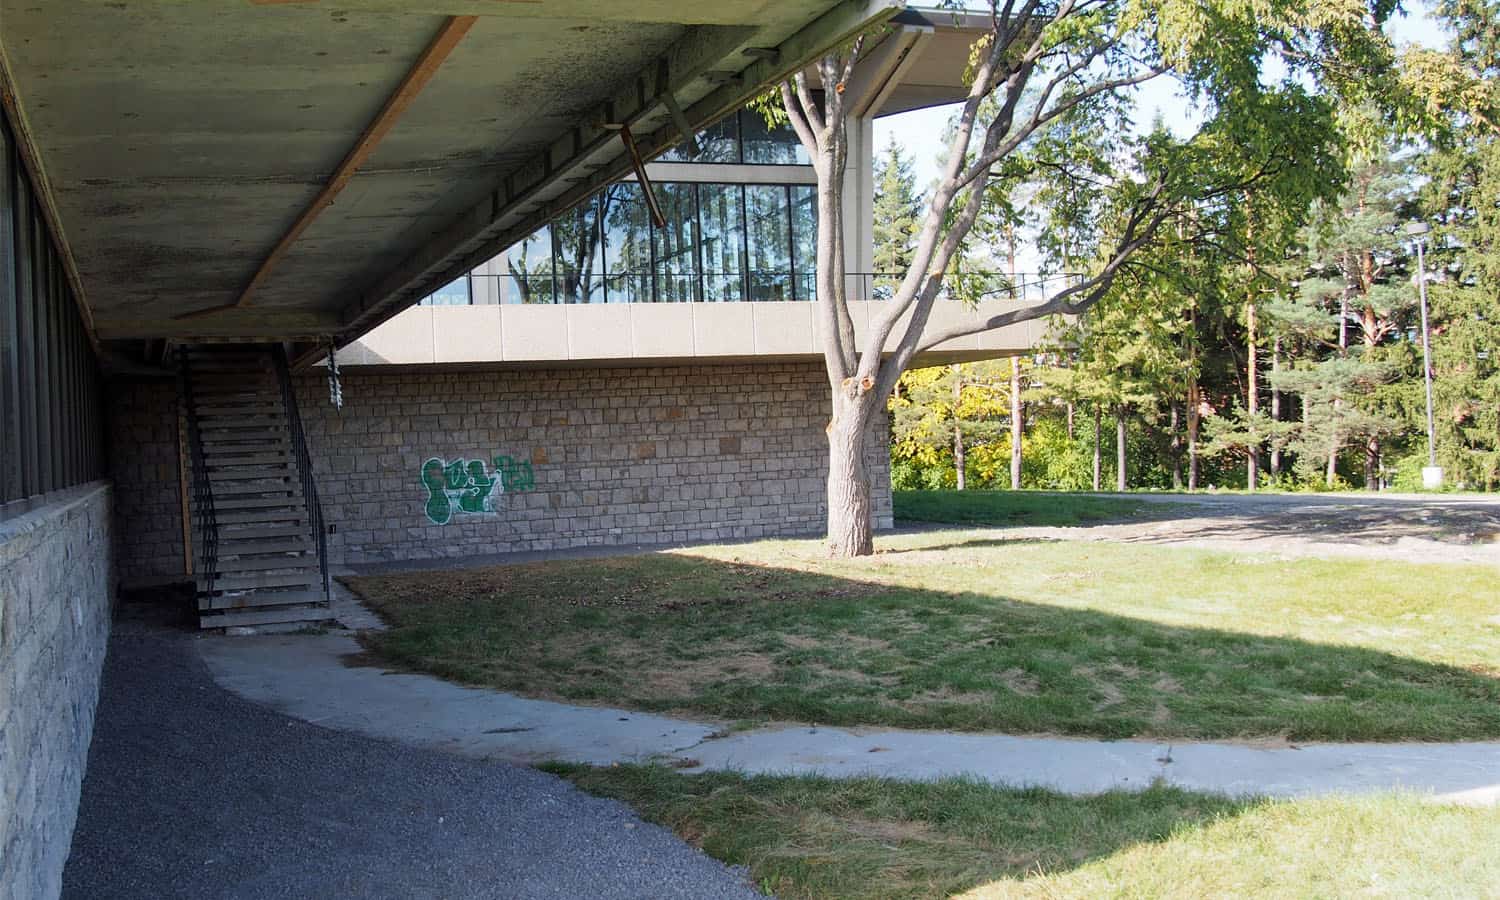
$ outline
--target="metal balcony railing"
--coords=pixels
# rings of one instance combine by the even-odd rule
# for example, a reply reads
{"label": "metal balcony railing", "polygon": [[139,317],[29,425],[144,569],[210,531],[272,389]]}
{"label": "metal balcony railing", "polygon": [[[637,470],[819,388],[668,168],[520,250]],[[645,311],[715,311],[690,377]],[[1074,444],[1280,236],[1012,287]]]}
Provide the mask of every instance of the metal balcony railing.
{"label": "metal balcony railing", "polygon": [[[565,271],[519,275],[468,274],[423,300],[421,305],[444,306],[515,304],[540,304],[811,301],[816,297],[815,273],[769,270],[751,270],[742,272],[652,272],[602,273]],[[1078,279],[1077,274],[1062,274],[973,272],[952,274],[945,277],[940,299],[968,301],[995,300],[1040,303]],[[859,301],[884,301],[894,296],[903,276],[892,273],[849,273],[845,275],[848,298]]]}

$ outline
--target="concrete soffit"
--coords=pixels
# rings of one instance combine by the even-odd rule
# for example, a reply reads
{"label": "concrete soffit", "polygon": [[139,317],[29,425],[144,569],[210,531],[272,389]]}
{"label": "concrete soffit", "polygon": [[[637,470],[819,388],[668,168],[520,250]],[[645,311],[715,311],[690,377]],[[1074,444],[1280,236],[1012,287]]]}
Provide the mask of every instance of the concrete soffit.
{"label": "concrete soffit", "polygon": [[82,278],[67,237],[41,154],[33,137],[2,41],[0,43],[0,104],[9,123],[21,165],[29,175],[34,193],[55,245],[84,327],[96,356],[102,356],[99,337]]}
{"label": "concrete soffit", "polygon": [[[415,302],[441,284],[484,262],[494,253],[567,210],[632,169],[618,130],[621,125],[631,128],[640,155],[647,160],[681,140],[667,98],[679,105],[692,129],[702,128],[736,109],[761,90],[785,78],[824,51],[888,21],[904,7],[893,0],[845,0],[771,48],[757,44],[757,30],[749,27],[690,31],[651,66],[621,88],[593,114],[508,176],[500,187],[475,204],[423,246],[344,304],[329,334],[340,344],[349,342]],[[307,346],[297,356],[298,364],[308,364],[320,355],[319,348]]]}

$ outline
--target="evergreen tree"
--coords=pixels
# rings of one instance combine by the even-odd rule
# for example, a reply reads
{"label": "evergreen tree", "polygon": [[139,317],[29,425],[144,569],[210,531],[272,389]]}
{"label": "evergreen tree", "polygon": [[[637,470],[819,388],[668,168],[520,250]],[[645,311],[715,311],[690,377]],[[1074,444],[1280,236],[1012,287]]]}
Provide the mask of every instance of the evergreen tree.
{"label": "evergreen tree", "polygon": [[912,162],[903,152],[901,145],[892,136],[883,155],[876,160],[874,173],[875,193],[873,208],[874,267],[878,276],[875,287],[878,297],[894,290],[895,274],[904,272],[911,264],[922,214],[922,197],[917,188]]}
{"label": "evergreen tree", "polygon": [[[1455,37],[1444,51],[1412,50],[1402,62],[1409,96],[1421,99],[1433,146],[1420,165],[1428,180],[1422,195],[1424,218],[1435,223],[1429,267],[1436,445],[1438,460],[1455,484],[1490,490],[1500,487],[1500,303],[1500,208],[1495,199],[1500,196],[1500,0],[1443,0],[1436,10]],[[1421,409],[1414,401],[1410,418],[1415,430]]]}

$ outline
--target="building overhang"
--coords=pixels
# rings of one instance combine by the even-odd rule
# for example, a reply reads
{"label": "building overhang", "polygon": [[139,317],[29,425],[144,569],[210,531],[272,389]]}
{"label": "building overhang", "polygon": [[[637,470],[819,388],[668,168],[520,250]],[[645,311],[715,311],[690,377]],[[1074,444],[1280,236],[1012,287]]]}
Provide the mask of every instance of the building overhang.
{"label": "building overhang", "polygon": [[0,1],[0,93],[19,125],[26,156],[47,187],[40,198],[70,252],[67,264],[97,338],[108,341],[221,339],[349,341],[631,169],[622,125],[646,159],[736,107],[826,50],[890,19],[902,6],[887,0],[634,0],[628,3],[556,0],[519,3],[470,0],[370,0],[357,4],[278,0],[188,3],[152,0],[125,3]]}
{"label": "building overhang", "polygon": [[[819,322],[812,301],[573,304],[506,304],[471,306],[421,306],[407,309],[337,352],[339,368],[377,367],[395,370],[410,367],[505,369],[516,368],[580,368],[746,362],[811,361],[823,359]],[[947,341],[915,359],[916,366],[1029,354],[1058,337],[1053,320],[1036,319]],[[1032,303],[1024,300],[986,300],[973,305],[945,300],[933,305],[928,328],[977,325],[988,318]],[[851,300],[849,306],[858,346],[866,340],[871,321],[883,311],[883,301]],[[885,350],[894,353],[910,313],[889,337]]]}

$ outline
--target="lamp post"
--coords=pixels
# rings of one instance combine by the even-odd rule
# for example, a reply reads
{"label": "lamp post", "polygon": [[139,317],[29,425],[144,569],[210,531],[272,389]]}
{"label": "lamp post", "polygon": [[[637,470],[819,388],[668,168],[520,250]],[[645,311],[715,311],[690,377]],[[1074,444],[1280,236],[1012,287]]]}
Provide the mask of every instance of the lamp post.
{"label": "lamp post", "polygon": [[1428,466],[1423,469],[1423,487],[1429,489],[1438,489],[1442,483],[1442,469],[1437,464],[1435,452],[1435,432],[1433,408],[1432,377],[1429,334],[1424,249],[1426,238],[1431,229],[1426,222],[1413,221],[1407,224],[1405,231],[1412,239],[1418,258],[1418,279],[1422,340],[1428,455]]}

